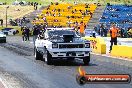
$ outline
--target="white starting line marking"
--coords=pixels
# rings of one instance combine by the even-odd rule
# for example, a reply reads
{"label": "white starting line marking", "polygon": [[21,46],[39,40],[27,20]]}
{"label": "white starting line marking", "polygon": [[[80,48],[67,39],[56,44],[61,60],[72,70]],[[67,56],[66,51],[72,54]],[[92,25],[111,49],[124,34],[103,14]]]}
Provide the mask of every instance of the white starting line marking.
{"label": "white starting line marking", "polygon": [[[0,81],[2,84],[3,88],[8,88],[6,84],[5,84],[1,78],[0,77]],[[0,85],[0,87],[1,87],[1,86]]]}
{"label": "white starting line marking", "polygon": [[122,60],[131,61],[132,61],[131,59],[122,58],[120,57],[116,57],[105,54],[101,55],[102,54],[91,53],[93,54],[102,56],[114,58]]}
{"label": "white starting line marking", "polygon": [[32,43],[34,42],[29,42]]}

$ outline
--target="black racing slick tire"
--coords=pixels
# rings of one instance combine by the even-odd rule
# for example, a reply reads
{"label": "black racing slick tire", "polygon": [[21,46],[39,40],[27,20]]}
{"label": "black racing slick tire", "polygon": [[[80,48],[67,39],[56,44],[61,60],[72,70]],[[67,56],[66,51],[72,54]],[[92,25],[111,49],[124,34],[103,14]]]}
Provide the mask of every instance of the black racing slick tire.
{"label": "black racing slick tire", "polygon": [[4,42],[2,43],[6,43],[6,39],[2,41]]}
{"label": "black racing slick tire", "polygon": [[47,52],[47,56],[46,59],[48,60],[45,60],[47,64],[48,65],[52,65],[53,64],[52,57],[52,56],[49,52],[48,50]]}
{"label": "black racing slick tire", "polygon": [[84,65],[89,65],[90,61],[90,55],[83,58]]}
{"label": "black racing slick tire", "polygon": [[37,49],[35,49],[35,59],[38,60],[43,60],[43,56],[39,51],[38,53]]}
{"label": "black racing slick tire", "polygon": [[6,43],[6,39],[2,39],[4,40],[0,40],[0,43]]}

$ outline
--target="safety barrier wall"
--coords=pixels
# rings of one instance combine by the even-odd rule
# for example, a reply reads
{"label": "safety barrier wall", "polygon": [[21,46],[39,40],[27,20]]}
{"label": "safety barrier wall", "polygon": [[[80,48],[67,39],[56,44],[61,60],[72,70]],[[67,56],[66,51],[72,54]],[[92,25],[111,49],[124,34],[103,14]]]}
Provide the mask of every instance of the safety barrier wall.
{"label": "safety barrier wall", "polygon": [[127,46],[123,45],[125,46],[121,45],[114,45],[112,48],[111,55],[114,56],[119,56],[124,58],[128,58],[132,59],[132,46]]}
{"label": "safety barrier wall", "polygon": [[83,39],[90,40],[92,51],[93,52],[95,53],[106,54],[106,44],[103,38],[99,37],[94,38],[96,37],[83,37]]}

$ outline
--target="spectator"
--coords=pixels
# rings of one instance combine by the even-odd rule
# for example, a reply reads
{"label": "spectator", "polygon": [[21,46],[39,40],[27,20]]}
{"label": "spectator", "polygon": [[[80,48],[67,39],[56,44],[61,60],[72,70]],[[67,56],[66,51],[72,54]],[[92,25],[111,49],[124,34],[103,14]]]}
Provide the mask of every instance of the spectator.
{"label": "spectator", "polygon": [[92,19],[92,15],[93,15],[91,11],[90,14],[90,15]]}
{"label": "spectator", "polygon": [[89,6],[90,5],[86,3],[85,6],[85,8],[88,8]]}
{"label": "spectator", "polygon": [[24,26],[22,33],[22,38],[24,42],[26,39],[26,30]]}
{"label": "spectator", "polygon": [[27,26],[25,30],[26,32],[26,42],[28,40],[29,42],[29,35],[30,31],[28,27]]}
{"label": "spectator", "polygon": [[124,38],[124,29],[122,27],[120,31],[121,38]]}
{"label": "spectator", "polygon": [[59,12],[62,10],[58,9],[58,13]]}
{"label": "spectator", "polygon": [[46,24],[43,24],[43,29],[46,30]]}
{"label": "spectator", "polygon": [[1,25],[3,28],[3,19],[0,19]]}
{"label": "spectator", "polygon": [[128,28],[128,37],[131,38],[132,38],[132,28]]}
{"label": "spectator", "polygon": [[75,11],[76,12],[77,12],[76,8]]}
{"label": "spectator", "polygon": [[104,34],[104,31],[105,29],[103,24],[101,24],[100,29],[100,34],[103,38]]}
{"label": "spectator", "polygon": [[35,5],[32,3],[34,2],[29,3],[31,4],[31,6]]}
{"label": "spectator", "polygon": [[101,35],[100,30],[100,29],[99,27],[98,34]]}
{"label": "spectator", "polygon": [[17,32],[13,31],[13,35],[17,34],[15,33]]}
{"label": "spectator", "polygon": [[46,27],[44,23],[43,25],[42,22],[40,26],[42,27],[39,29],[43,30],[44,28],[44,31]]}
{"label": "spectator", "polygon": [[53,2],[51,2],[51,5],[53,5]]}
{"label": "spectator", "polygon": [[17,19],[17,22],[18,26],[21,26],[21,20],[19,19]]}
{"label": "spectator", "polygon": [[98,31],[96,25],[94,28],[95,33],[96,32]]}
{"label": "spectator", "polygon": [[32,5],[34,6],[34,10],[37,10],[38,6],[38,3],[36,2]]}
{"label": "spectator", "polygon": [[58,16],[59,18],[61,15],[59,11]]}
{"label": "spectator", "polygon": [[22,1],[18,4],[23,5],[24,5],[24,2]]}
{"label": "spectator", "polygon": [[3,5],[6,5],[8,3],[4,2]]}
{"label": "spectator", "polygon": [[18,25],[16,21],[13,21],[11,18],[10,21],[9,21],[12,26],[17,26]]}
{"label": "spectator", "polygon": [[79,3],[75,0],[74,3],[74,5],[77,5]]}
{"label": "spectator", "polygon": [[79,27],[78,26],[78,22],[76,20],[75,24],[75,28]]}
{"label": "spectator", "polygon": [[127,38],[128,36],[127,30],[125,28],[124,33],[124,38]]}
{"label": "spectator", "polygon": [[56,2],[55,5],[58,5],[60,3]]}
{"label": "spectator", "polygon": [[39,30],[37,26],[35,25],[34,24],[33,31],[33,41],[35,45],[35,40],[36,40],[39,33]]}
{"label": "spectator", "polygon": [[22,27],[21,25],[21,31],[25,30],[24,29],[23,25]]}
{"label": "spectator", "polygon": [[113,24],[109,31],[110,33],[111,38],[110,42],[111,42],[110,48],[110,52],[111,52],[113,44],[114,42],[114,45],[117,45],[117,38],[119,30],[118,29],[115,25],[116,24]]}
{"label": "spectator", "polygon": [[30,2],[27,2],[27,5],[30,5]]}
{"label": "spectator", "polygon": [[85,25],[82,21],[80,24],[80,33],[81,37],[84,37],[85,35]]}
{"label": "spectator", "polygon": [[86,9],[85,13],[86,13],[87,16],[90,11]]}
{"label": "spectator", "polygon": [[18,34],[19,32],[17,29],[15,34]]}
{"label": "spectator", "polygon": [[107,37],[107,30],[105,26],[103,33],[104,33],[104,37]]}

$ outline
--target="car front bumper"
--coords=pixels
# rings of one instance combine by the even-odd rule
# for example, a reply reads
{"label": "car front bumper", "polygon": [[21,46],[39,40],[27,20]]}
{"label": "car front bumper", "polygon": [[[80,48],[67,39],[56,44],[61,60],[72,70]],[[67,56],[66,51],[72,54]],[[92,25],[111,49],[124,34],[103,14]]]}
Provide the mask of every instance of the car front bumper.
{"label": "car front bumper", "polygon": [[90,56],[90,53],[91,49],[87,48],[81,48],[73,49],[69,48],[71,49],[50,49],[48,50],[49,52],[52,56],[53,57],[64,57],[62,58],[74,57],[79,58],[83,57]]}

